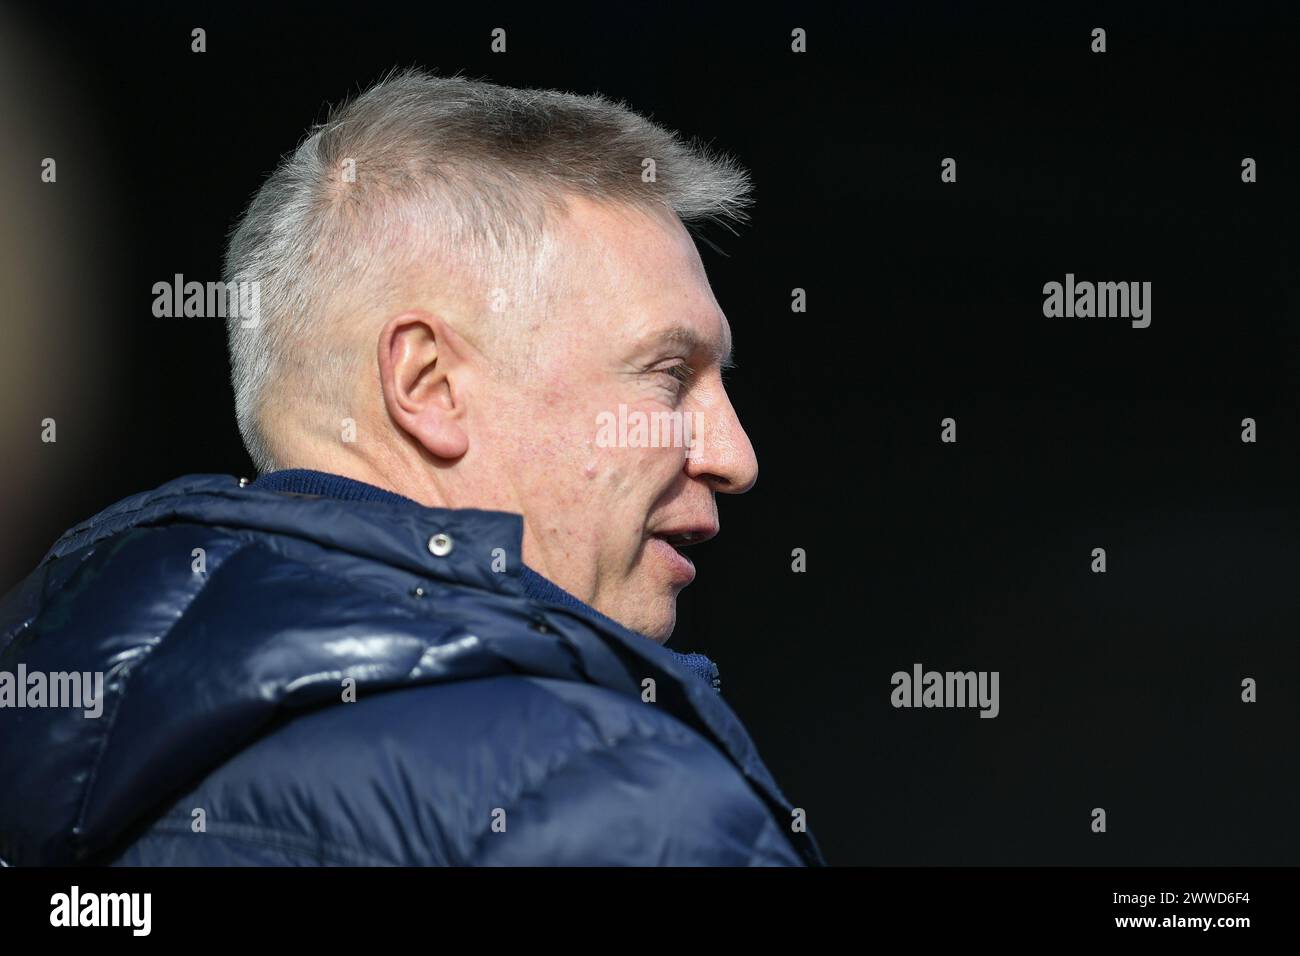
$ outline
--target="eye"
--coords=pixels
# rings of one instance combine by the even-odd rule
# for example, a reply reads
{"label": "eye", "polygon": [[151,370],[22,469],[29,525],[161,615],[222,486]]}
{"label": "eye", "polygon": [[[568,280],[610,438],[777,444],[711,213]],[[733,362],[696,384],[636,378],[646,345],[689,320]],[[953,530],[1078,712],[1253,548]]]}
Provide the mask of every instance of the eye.
{"label": "eye", "polygon": [[671,377],[673,381],[672,389],[676,393],[682,392],[689,386],[695,375],[695,370],[685,362],[679,362],[670,366],[655,370],[657,373]]}

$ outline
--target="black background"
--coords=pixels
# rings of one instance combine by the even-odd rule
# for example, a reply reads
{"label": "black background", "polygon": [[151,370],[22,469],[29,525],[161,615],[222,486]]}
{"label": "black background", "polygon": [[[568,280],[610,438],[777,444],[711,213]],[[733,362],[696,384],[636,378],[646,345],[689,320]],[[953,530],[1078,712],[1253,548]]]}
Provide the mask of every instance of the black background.
{"label": "black background", "polygon": [[[724,692],[834,864],[1263,864],[1300,862],[1297,789],[1300,417],[1295,220],[1300,164],[1295,118],[1300,39],[1286,6],[1031,6],[974,11],[957,4],[896,4],[716,10],[695,6],[316,4],[295,7],[29,8],[5,19],[52,82],[36,120],[39,155],[4,150],[4,171],[51,206],[45,235],[81,305],[39,317],[56,338],[39,387],[15,398],[32,434],[5,452],[30,485],[4,504],[28,518],[3,546],[4,587],[20,577],[64,528],[120,498],[189,472],[253,474],[235,428],[221,320],[153,318],[152,285],[176,274],[217,279],[225,235],[263,178],[325,109],[398,66],[413,65],[516,85],[603,93],[735,155],[756,179],[754,220],[737,235],[712,228],[700,249],[737,341],[730,393],[760,457],[761,479],[748,497],[722,500],[723,535],[697,552],[701,577],[682,597],[673,649],[703,651],[719,662]],[[1000,671],[1001,712],[892,709],[890,675],[912,667]],[[1152,281],[1152,324],[1042,316],[1042,285],[1070,272],[1085,280]],[[59,366],[61,349],[94,332],[94,376],[75,379]],[[58,190],[39,183],[39,158],[59,157]],[[59,444],[39,443],[39,419],[58,413]],[[940,160],[957,158],[958,183],[940,183]],[[508,53],[490,53],[490,30],[507,29]],[[938,441],[945,416],[957,419],[958,444]],[[792,288],[807,289],[808,313],[790,313]],[[1090,573],[1092,548],[1107,549],[1108,573]],[[808,53],[789,51],[794,26],[808,30]],[[1240,702],[1242,678],[1258,680],[1259,702]],[[1240,182],[1244,156],[1258,160],[1258,183]],[[1240,442],[1242,418],[1257,419],[1258,443]],[[1090,832],[1092,808],[1107,809],[1108,833]],[[1107,29],[1108,52],[1090,53],[1092,28]],[[189,52],[194,26],[207,29],[207,53]],[[794,547],[807,549],[807,573],[790,571]],[[77,213],[95,206],[95,231]]]}

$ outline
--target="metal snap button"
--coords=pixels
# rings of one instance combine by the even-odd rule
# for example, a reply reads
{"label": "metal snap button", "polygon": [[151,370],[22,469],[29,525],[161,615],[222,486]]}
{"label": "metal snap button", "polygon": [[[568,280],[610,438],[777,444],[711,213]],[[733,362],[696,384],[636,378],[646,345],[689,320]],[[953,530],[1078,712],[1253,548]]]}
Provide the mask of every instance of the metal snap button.
{"label": "metal snap button", "polygon": [[428,544],[429,551],[434,555],[440,557],[445,556],[451,552],[453,547],[453,542],[450,536],[444,533],[437,533],[430,537]]}

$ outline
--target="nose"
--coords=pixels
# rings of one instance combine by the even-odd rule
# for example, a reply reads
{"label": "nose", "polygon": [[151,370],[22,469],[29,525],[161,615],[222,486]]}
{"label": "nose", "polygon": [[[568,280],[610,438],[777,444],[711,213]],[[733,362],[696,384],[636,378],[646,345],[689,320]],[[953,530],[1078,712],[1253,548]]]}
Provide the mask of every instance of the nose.
{"label": "nose", "polygon": [[705,481],[715,493],[742,494],[750,490],[757,480],[758,465],[754,449],[725,391],[718,388],[719,400],[695,411],[700,424],[694,447],[685,462],[686,473],[693,478]]}

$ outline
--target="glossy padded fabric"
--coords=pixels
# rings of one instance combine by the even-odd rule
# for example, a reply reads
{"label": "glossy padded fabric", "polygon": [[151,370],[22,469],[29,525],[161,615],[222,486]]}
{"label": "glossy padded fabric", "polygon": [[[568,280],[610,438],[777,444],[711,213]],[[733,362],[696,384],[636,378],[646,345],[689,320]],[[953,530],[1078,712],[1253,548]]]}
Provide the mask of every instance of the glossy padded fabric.
{"label": "glossy padded fabric", "polygon": [[[795,808],[775,784],[729,704],[664,648],[597,615],[530,600],[520,582],[522,524],[518,515],[378,502],[337,501],[241,487],[233,477],[186,477],[121,502],[63,536],[37,570],[0,602],[0,671],[104,673],[103,713],[95,719],[72,707],[0,708],[0,859],[11,866],[104,863],[131,865],[817,864],[823,861],[811,834],[791,828]],[[448,534],[454,547],[441,557],[427,547],[432,535]],[[654,681],[655,702],[641,699],[647,678]]]}

